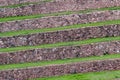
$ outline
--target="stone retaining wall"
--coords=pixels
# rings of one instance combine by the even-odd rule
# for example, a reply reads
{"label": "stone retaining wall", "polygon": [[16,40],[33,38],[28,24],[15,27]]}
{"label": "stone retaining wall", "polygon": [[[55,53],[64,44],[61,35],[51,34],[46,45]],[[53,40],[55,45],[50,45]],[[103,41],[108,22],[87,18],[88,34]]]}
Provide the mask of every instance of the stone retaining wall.
{"label": "stone retaining wall", "polygon": [[108,7],[120,6],[120,1],[118,0],[57,0],[59,1],[48,2],[40,4],[31,5],[15,8],[4,8],[0,9],[0,17],[16,16],[29,15],[37,14],[46,13],[50,13],[64,11],[75,11],[89,9],[101,8]]}
{"label": "stone retaining wall", "polygon": [[103,11],[95,12],[84,14],[74,14],[70,15],[58,16],[51,17],[41,18],[29,20],[16,21],[8,22],[0,23],[0,32],[12,31],[13,29],[13,31],[16,30],[21,30],[32,29],[43,28],[47,28],[60,27],[69,25],[78,24],[84,23],[95,22],[103,21],[108,20],[113,20],[120,19],[120,10],[115,10],[117,11]]}
{"label": "stone retaining wall", "polygon": [[17,4],[26,3],[37,2],[44,1],[42,0],[0,0],[0,6],[5,6]]}
{"label": "stone retaining wall", "polygon": [[23,35],[19,36],[7,37],[0,38],[0,48],[12,47],[21,46],[28,46],[28,45],[30,46],[43,44],[47,44],[60,42],[75,41],[83,40],[93,38],[107,37],[116,36],[120,36],[120,26],[119,24],[117,25],[118,24],[114,25],[101,26],[97,27],[89,27],[76,29],[70,30],[60,31],[54,32],[40,33],[36,34],[32,34],[21,36]]}
{"label": "stone retaining wall", "polygon": [[105,42],[93,44],[83,45],[78,46],[74,46],[62,47],[58,48],[42,49],[36,49],[32,50],[20,51],[16,52],[4,53],[0,53],[0,64],[4,64],[17,63],[29,62],[36,61],[51,60],[63,59],[70,58],[86,57],[91,56],[99,56],[109,54],[115,54],[120,53],[120,41],[116,41],[112,42]]}
{"label": "stone retaining wall", "polygon": [[110,59],[112,60],[108,60],[94,61],[85,62],[73,63],[69,64],[57,65],[46,66],[42,67],[38,67],[23,69],[6,70],[0,71],[0,76],[2,80],[5,80],[3,79],[8,80],[8,79],[11,80],[29,80],[27,79],[32,78],[44,77],[55,76],[59,75],[72,74],[78,73],[91,72],[101,71],[108,70],[119,70],[120,68],[120,59],[113,59],[115,60]]}

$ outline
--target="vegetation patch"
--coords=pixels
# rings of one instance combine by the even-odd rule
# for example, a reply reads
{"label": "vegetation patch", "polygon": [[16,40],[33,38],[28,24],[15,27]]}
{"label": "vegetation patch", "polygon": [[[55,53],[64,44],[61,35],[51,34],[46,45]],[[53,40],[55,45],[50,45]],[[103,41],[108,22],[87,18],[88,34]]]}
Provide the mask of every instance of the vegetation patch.
{"label": "vegetation patch", "polygon": [[120,78],[120,70],[116,71],[105,71],[97,72],[93,72],[78,74],[73,74],[61,76],[51,77],[44,78],[30,79],[31,80],[120,80],[117,78]]}

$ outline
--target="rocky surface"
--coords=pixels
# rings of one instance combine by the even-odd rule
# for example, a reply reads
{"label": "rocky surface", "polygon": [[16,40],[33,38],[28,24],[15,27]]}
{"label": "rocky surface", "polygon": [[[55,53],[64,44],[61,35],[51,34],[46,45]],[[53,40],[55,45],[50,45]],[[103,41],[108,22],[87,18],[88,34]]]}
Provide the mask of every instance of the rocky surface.
{"label": "rocky surface", "polygon": [[4,70],[0,71],[0,77],[2,80],[6,79],[4,80],[28,80],[30,78],[44,77],[55,76],[69,74],[81,73],[88,72],[104,71],[105,70],[120,70],[120,59],[113,59],[109,60],[105,60],[95,61],[81,62],[68,64],[56,65],[46,66],[40,67],[28,68],[20,69],[8,70]]}
{"label": "rocky surface", "polygon": [[64,11],[77,11],[81,10],[90,9],[100,8],[109,7],[120,6],[120,1],[118,0],[57,0],[59,1],[47,2],[45,3],[32,5],[24,6],[16,8],[1,8],[0,11],[0,17],[16,16],[30,15],[37,14],[46,13],[50,13]]}
{"label": "rocky surface", "polygon": [[26,3],[37,2],[44,1],[42,0],[0,0],[0,6],[5,6],[17,4]]}
{"label": "rocky surface", "polygon": [[[79,58],[93,56],[98,56],[103,57],[103,55],[114,54],[120,54],[120,41],[110,41],[112,42],[107,42],[93,43],[84,45],[70,46],[72,45],[53,48],[49,48],[28,50],[13,52],[5,52],[7,53],[0,52],[0,64],[4,69],[4,67],[8,67],[7,64],[20,63],[30,62],[45,61],[62,59],[75,58]],[[93,38],[97,38],[110,37],[120,36],[120,23],[115,25],[99,26],[74,29],[59,31],[39,33],[33,34],[29,34],[17,36],[7,37],[0,37],[0,48],[6,48],[22,46],[33,46],[45,44],[51,44],[59,42],[63,42],[76,41],[89,39]],[[110,70],[120,70],[120,59],[116,58],[112,59],[87,61],[71,63],[61,64],[55,64],[43,66],[25,67],[26,68],[16,69],[0,70],[0,80],[26,80],[34,78],[39,78],[43,77],[56,76],[68,74],[72,74],[90,72],[96,72]],[[44,28],[60,27],[69,25],[85,23],[97,22],[101,21],[112,20],[120,19],[120,10],[115,10],[117,11],[105,11],[95,12],[84,14],[75,14],[58,16],[54,16],[35,19],[31,20],[15,21],[3,23],[0,23],[0,33],[8,31],[19,30],[33,29]],[[14,8],[0,8],[0,18],[16,16],[33,15],[44,13],[50,13],[66,11],[76,11],[92,9],[109,7],[120,6],[120,1],[118,0],[55,0],[55,1],[37,4],[33,4]],[[31,2],[36,2],[39,0],[0,0],[0,6],[5,6],[22,3]]]}
{"label": "rocky surface", "polygon": [[90,44],[86,45],[72,46],[61,47],[57,48],[41,49],[28,50],[24,51],[12,52],[0,53],[0,64],[4,64],[17,63],[29,62],[36,61],[53,60],[61,59],[72,58],[88,57],[91,56],[100,56],[110,54],[115,54],[120,53],[120,41],[115,41],[113,42],[105,42]]}
{"label": "rocky surface", "polygon": [[14,47],[19,46],[31,46],[45,44],[55,43],[60,42],[75,41],[83,40],[93,38],[109,37],[114,36],[120,36],[120,25],[118,24],[114,25],[101,26],[95,27],[89,27],[76,29],[68,30],[61,31],[51,32],[42,33],[32,34],[20,36],[6,37],[0,38],[0,48]]}
{"label": "rocky surface", "polygon": [[73,14],[69,15],[57,16],[49,17],[34,19],[30,20],[14,21],[10,22],[6,22],[0,23],[0,32],[13,31],[20,30],[33,29],[44,28],[48,28],[59,27],[71,25],[85,23],[96,22],[108,20],[113,20],[120,19],[120,10],[117,10],[113,11],[101,11],[95,12],[84,14]]}

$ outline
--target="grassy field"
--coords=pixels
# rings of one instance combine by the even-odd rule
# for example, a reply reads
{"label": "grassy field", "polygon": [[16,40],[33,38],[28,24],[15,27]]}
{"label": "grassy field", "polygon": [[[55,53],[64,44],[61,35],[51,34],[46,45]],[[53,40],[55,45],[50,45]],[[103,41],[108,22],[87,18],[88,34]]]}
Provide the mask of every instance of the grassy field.
{"label": "grassy field", "polygon": [[111,37],[97,38],[90,39],[78,41],[65,42],[61,42],[53,44],[46,44],[35,46],[21,46],[17,47],[5,48],[0,48],[0,53],[5,52],[14,52],[24,50],[36,49],[43,48],[53,48],[65,46],[73,46],[82,45],[94,43],[103,42],[116,41],[120,41],[120,36],[116,37]]}
{"label": "grassy field", "polygon": [[105,60],[112,59],[116,59],[120,58],[120,54],[116,54],[112,55],[113,54],[110,55],[96,56],[82,58],[78,58],[66,59],[60,60],[46,61],[33,62],[29,62],[23,63],[14,64],[0,65],[0,70],[4,70],[15,69],[26,68],[31,67],[44,66],[55,65],[66,64],[67,62],[67,64],[80,62],[84,62],[98,60]]}
{"label": "grassy field", "polygon": [[50,32],[59,31],[66,30],[75,29],[89,27],[94,27],[108,25],[120,24],[120,20],[109,20],[107,21],[95,22],[83,24],[77,24],[68,26],[64,26],[52,28],[48,28],[38,29],[28,30],[24,30],[12,31],[4,32],[0,33],[0,37],[8,37],[12,36],[25,35],[30,34],[41,33]]}
{"label": "grassy field", "polygon": [[120,78],[120,70],[116,71],[105,71],[97,72],[93,72],[78,74],[72,74],[61,76],[52,77],[44,78],[30,79],[31,80],[116,80],[114,79],[118,80],[116,79]]}
{"label": "grassy field", "polygon": [[75,11],[66,11],[53,13],[47,14],[40,14],[34,15],[20,16],[16,16],[10,17],[0,18],[0,22],[5,22],[10,21],[21,20],[30,19],[39,18],[51,16],[56,16],[65,15],[76,14],[87,13],[96,11],[100,11],[113,10],[120,10],[120,7],[109,7],[107,8],[92,9],[87,10]]}

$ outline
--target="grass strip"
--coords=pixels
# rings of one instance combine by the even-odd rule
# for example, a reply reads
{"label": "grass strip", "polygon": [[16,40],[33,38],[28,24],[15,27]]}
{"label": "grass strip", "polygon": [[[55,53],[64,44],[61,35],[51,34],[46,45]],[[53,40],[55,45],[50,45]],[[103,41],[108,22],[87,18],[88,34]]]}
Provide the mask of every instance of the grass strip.
{"label": "grass strip", "polygon": [[108,71],[94,72],[84,73],[76,74],[72,74],[60,76],[50,77],[43,78],[29,79],[32,80],[118,80],[119,79],[120,80],[120,70],[116,71]]}
{"label": "grass strip", "polygon": [[30,19],[39,18],[51,16],[55,16],[66,15],[74,14],[87,13],[96,11],[100,11],[113,10],[120,10],[120,6],[116,7],[109,7],[105,8],[91,9],[84,10],[76,11],[65,11],[53,13],[43,14],[32,15],[20,16],[14,16],[10,17],[0,18],[0,22],[5,22],[10,21],[21,20]]}
{"label": "grass strip", "polygon": [[116,41],[120,41],[120,36],[118,37],[111,37],[97,38],[84,40],[78,41],[65,42],[61,42],[52,44],[46,44],[34,46],[21,46],[17,47],[5,48],[0,48],[0,52],[2,53],[3,52],[13,52],[25,50],[37,49],[44,48],[53,48],[65,46],[76,46],[88,44],[102,42]]}
{"label": "grass strip", "polygon": [[40,4],[45,2],[49,2],[53,0],[41,0],[43,1],[35,2],[28,2],[17,4],[5,6],[0,6],[0,8],[14,8],[26,6],[32,4]]}
{"label": "grass strip", "polygon": [[105,60],[112,59],[116,59],[120,58],[120,54],[112,54],[110,55],[96,56],[82,58],[78,58],[66,59],[60,60],[46,61],[33,62],[29,62],[23,63],[14,64],[0,65],[0,70],[4,70],[15,69],[26,68],[31,67],[44,66],[55,65],[64,64],[68,63],[67,64],[79,62],[84,62],[96,60]]}
{"label": "grass strip", "polygon": [[58,31],[67,30],[81,28],[87,27],[100,26],[109,25],[120,24],[120,20],[106,20],[108,21],[95,22],[84,24],[78,24],[67,26],[60,27],[50,28],[37,29],[29,30],[22,30],[12,31],[4,32],[0,33],[0,37],[8,37],[22,35],[33,34],[38,33],[51,32]]}

